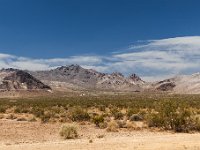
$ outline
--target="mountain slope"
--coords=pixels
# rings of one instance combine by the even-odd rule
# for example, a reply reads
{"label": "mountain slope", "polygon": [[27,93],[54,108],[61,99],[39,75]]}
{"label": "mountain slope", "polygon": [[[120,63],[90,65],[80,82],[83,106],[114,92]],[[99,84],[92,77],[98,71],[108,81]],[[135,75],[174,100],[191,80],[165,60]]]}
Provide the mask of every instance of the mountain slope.
{"label": "mountain slope", "polygon": [[120,73],[115,73],[109,74],[101,73],[91,69],[85,69],[78,65],[71,65],[69,66],[64,66],[48,71],[44,71],[30,72],[33,76],[41,80],[45,83],[51,86],[52,88],[59,89],[71,88],[75,89],[104,90],[125,91],[140,91],[142,90],[141,85],[145,83],[138,76],[134,74],[127,78],[125,77]]}
{"label": "mountain slope", "polygon": [[154,86],[155,89],[161,91],[170,91],[175,93],[186,94],[199,94],[200,92],[200,73],[195,73],[197,74],[187,75],[180,75],[173,78],[168,79],[155,83]]}
{"label": "mountain slope", "polygon": [[48,86],[44,84],[40,81],[28,73],[24,71],[15,69],[4,69],[0,70],[0,90],[3,91],[7,91],[24,90],[49,90],[52,89]]}

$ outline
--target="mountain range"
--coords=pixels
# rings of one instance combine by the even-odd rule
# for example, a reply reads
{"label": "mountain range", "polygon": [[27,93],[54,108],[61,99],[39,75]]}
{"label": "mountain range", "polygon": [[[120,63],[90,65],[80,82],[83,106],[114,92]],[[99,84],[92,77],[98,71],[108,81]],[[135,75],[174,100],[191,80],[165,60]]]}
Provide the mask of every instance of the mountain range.
{"label": "mountain range", "polygon": [[96,71],[92,69],[85,69],[78,65],[70,65],[68,66],[64,66],[56,68],[51,70],[37,71],[26,71],[14,69],[10,68],[11,69],[4,69],[0,70],[0,91],[25,90],[47,90],[45,91],[54,90],[65,91],[69,89],[74,90],[110,91],[131,92],[143,92],[147,91],[156,92],[165,92],[185,94],[200,94],[200,73],[189,75],[181,75],[171,78],[156,82],[145,82],[138,76],[134,73],[127,77],[122,74],[118,72],[115,72],[111,74],[103,73]]}
{"label": "mountain range", "polygon": [[120,73],[116,72],[109,74],[101,73],[91,69],[85,69],[78,65],[72,65],[68,66],[64,66],[48,71],[44,71],[30,72],[33,76],[37,78],[46,84],[49,85],[55,89],[65,89],[70,87],[71,88],[79,90],[101,90],[120,91],[140,91],[142,90],[141,86],[145,83],[140,77],[135,74],[133,74],[128,77],[126,77]]}

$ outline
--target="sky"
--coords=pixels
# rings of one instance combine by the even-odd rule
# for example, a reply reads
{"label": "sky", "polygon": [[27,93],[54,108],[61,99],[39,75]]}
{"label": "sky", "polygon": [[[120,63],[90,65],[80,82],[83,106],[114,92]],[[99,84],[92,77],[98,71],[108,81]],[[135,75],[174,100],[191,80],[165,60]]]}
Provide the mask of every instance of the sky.
{"label": "sky", "polygon": [[0,0],[0,68],[12,68],[35,70],[42,70],[51,69],[63,65],[77,64],[87,68],[91,68],[99,71],[108,73],[115,72],[121,72],[126,75],[133,73],[137,74],[145,80],[150,81],[159,80],[182,74],[192,74],[200,71],[200,18],[199,0],[83,0]]}

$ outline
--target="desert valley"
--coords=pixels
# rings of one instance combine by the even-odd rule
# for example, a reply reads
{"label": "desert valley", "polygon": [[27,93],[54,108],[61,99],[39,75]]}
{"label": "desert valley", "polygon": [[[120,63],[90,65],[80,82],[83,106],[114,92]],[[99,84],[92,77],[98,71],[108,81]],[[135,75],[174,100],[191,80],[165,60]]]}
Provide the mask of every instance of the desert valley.
{"label": "desert valley", "polygon": [[200,18],[200,0],[0,0],[0,150],[200,150]]}
{"label": "desert valley", "polygon": [[69,149],[160,149],[199,149],[200,127],[200,74],[198,73],[191,75],[182,75],[156,82],[146,82],[134,73],[127,77],[117,71],[111,74],[101,73],[91,69],[85,69],[78,65],[69,65],[50,70],[42,71],[33,71],[13,69],[1,69],[0,74],[0,122],[2,130],[0,132],[0,149],[11,150],[17,149],[22,150],[28,149],[33,150],[38,149],[51,150],[56,149],[60,150]]}

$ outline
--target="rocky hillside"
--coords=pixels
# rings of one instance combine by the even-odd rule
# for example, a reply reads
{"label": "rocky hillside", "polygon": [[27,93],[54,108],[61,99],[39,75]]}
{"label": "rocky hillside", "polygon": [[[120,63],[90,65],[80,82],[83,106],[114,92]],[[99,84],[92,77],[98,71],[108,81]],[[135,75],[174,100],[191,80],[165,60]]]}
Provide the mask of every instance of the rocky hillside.
{"label": "rocky hillside", "polygon": [[48,71],[44,71],[30,72],[32,75],[45,83],[49,85],[53,88],[58,88],[62,89],[69,88],[83,89],[104,90],[125,91],[141,91],[142,89],[141,87],[145,82],[140,79],[136,74],[132,74],[132,75],[128,77],[124,77],[121,73],[115,73],[109,74],[101,73],[91,69],[85,69],[78,65],[72,65],[68,66],[64,66]]}
{"label": "rocky hillside", "polygon": [[200,73],[195,73],[197,74],[187,75],[183,75],[177,76],[173,78],[167,79],[153,84],[153,85],[156,90],[163,91],[168,91],[176,93],[185,94],[200,94]]}
{"label": "rocky hillside", "polygon": [[143,81],[140,77],[135,74],[133,74],[127,77],[122,74],[118,72],[115,72],[111,74],[101,73],[91,69],[85,69],[78,65],[72,65],[68,66],[64,66],[54,69],[47,71],[42,71],[30,72],[28,73],[24,71],[13,69],[4,69],[0,70],[0,91],[27,90],[48,90],[50,89],[67,91],[65,90],[90,90],[113,91],[117,91],[138,92],[145,91],[156,92],[160,91],[165,92],[169,92],[183,94],[200,94],[200,72],[192,75],[182,75],[172,78],[157,82],[153,83],[148,83]]}
{"label": "rocky hillside", "polygon": [[28,73],[27,72],[15,69],[3,69],[1,70],[0,71],[0,91],[5,91],[28,90],[49,90],[52,89],[48,86],[44,84],[40,81]]}

